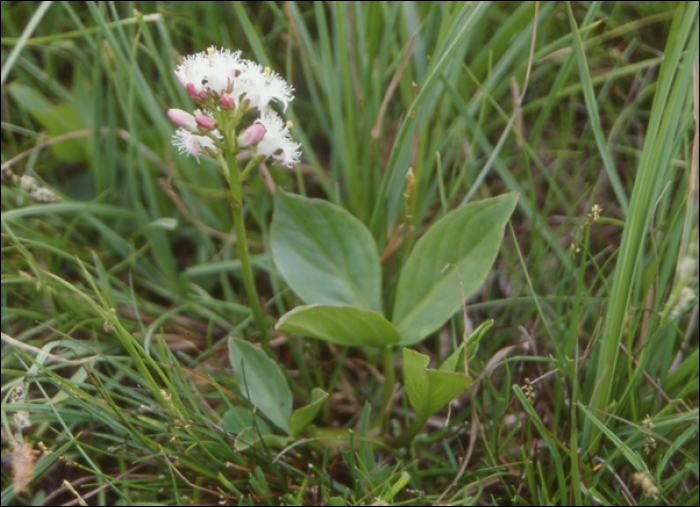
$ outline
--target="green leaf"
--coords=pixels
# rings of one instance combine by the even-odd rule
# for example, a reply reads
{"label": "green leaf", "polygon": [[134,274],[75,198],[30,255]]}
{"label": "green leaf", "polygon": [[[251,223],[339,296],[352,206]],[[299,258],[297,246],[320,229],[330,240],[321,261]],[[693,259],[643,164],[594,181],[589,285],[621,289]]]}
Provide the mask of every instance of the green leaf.
{"label": "green leaf", "polygon": [[442,364],[438,369],[449,371],[464,373],[463,351],[465,343],[467,344],[467,362],[470,362],[476,352],[479,343],[486,330],[488,330],[493,324],[493,320],[489,319],[478,326],[467,338]]}
{"label": "green leaf", "polygon": [[367,310],[380,311],[381,275],[379,258],[376,245],[371,234],[362,223],[345,210],[322,200],[305,198],[278,190],[275,197],[275,208],[271,229],[271,248],[274,261],[279,271],[296,294],[307,304],[348,305]]}
{"label": "green leaf", "polygon": [[464,364],[463,359],[464,343],[462,343],[456,350],[447,357],[439,367],[440,370],[464,373]]}
{"label": "green leaf", "polygon": [[263,441],[267,447],[283,447],[289,444],[294,439],[291,436],[277,435],[269,433],[265,433],[261,434],[254,431],[253,427],[250,426],[243,429],[236,437],[234,446],[237,451],[244,451],[254,446],[256,447],[262,447]]}
{"label": "green leaf", "polygon": [[321,407],[323,402],[328,396],[328,394],[319,388],[314,388],[312,392],[312,403],[293,412],[291,419],[292,435],[296,436],[302,432],[314,418]]}
{"label": "green leaf", "polygon": [[456,397],[460,395],[472,382],[471,377],[459,373],[442,370],[428,370],[427,374],[429,383],[429,391],[428,414],[431,415],[440,410]]}
{"label": "green leaf", "polygon": [[[230,433],[237,434],[241,432],[245,428],[253,425],[253,417],[252,410],[249,408],[241,406],[236,406],[227,411],[222,418],[222,425],[223,429]],[[255,422],[261,433],[269,433],[272,431],[269,425],[262,418],[257,417]]]}
{"label": "green leaf", "polygon": [[351,346],[366,346],[382,348],[399,342],[400,336],[394,326],[380,314],[376,312],[345,306],[312,305],[298,307],[282,316],[276,325],[275,329],[323,340],[340,345]]}
{"label": "green leaf", "polygon": [[468,336],[467,341],[467,361],[470,362],[476,353],[479,344],[486,331],[490,329],[494,322],[492,318],[488,320],[483,322]]}
{"label": "green leaf", "polygon": [[[49,130],[49,134],[53,138],[66,134],[75,133],[87,128],[76,108],[75,104],[69,103],[62,103],[53,107],[46,119],[46,123]],[[92,142],[92,136],[86,136],[73,139],[67,139],[60,142],[52,144],[52,149],[57,157],[67,162],[76,162],[85,158],[87,149]]]}
{"label": "green leaf", "polygon": [[24,108],[38,121],[43,125],[47,127],[47,119],[49,114],[53,107],[53,103],[44,96],[44,95],[34,88],[17,82],[12,82],[8,87],[9,94],[20,106]]}
{"label": "green leaf", "polygon": [[407,348],[403,348],[403,364],[404,380],[409,400],[415,411],[417,419],[425,419],[442,408],[453,399],[464,391],[472,382],[471,378],[462,374],[444,370],[427,370],[429,357]]}
{"label": "green leaf", "polygon": [[[16,82],[9,84],[8,90],[12,98],[23,107],[39,122],[48,129],[50,138],[55,138],[61,135],[80,131],[86,129],[85,123],[79,115],[75,104],[66,102],[55,105],[36,89]],[[90,135],[71,139],[66,139],[60,142],[51,144],[51,148],[58,158],[70,162],[74,162],[85,158],[86,149],[93,140]]]}
{"label": "green leaf", "polygon": [[429,392],[429,382],[427,374],[427,368],[429,361],[429,357],[408,348],[403,348],[403,366],[404,380],[407,393],[410,402],[417,414],[424,415],[427,411]]}
{"label": "green leaf", "polygon": [[472,360],[483,335],[493,324],[493,319],[489,319],[481,323],[467,338],[448,358],[444,360],[440,366],[440,370],[455,371],[460,373],[464,373],[464,343],[467,343],[467,363]]}
{"label": "green leaf", "polygon": [[450,316],[462,306],[463,301],[460,278],[464,287],[464,298],[468,298],[482,285],[496,257],[502,240],[504,227],[518,200],[518,194],[510,193],[498,197],[468,204],[452,211],[432,226],[417,243],[402,271],[398,284],[393,316],[393,322],[401,335],[400,345],[405,346],[417,343],[444,324]]}
{"label": "green leaf", "polygon": [[273,423],[288,434],[291,433],[292,396],[284,376],[277,364],[262,351],[251,344],[234,338],[228,338],[230,361],[234,369],[234,377],[243,396],[247,399],[263,414]]}

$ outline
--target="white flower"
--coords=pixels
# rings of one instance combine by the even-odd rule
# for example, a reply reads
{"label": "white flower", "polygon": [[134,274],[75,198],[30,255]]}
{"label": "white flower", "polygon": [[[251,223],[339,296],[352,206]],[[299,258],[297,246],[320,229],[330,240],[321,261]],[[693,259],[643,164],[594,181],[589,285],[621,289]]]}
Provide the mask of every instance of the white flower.
{"label": "white flower", "polygon": [[287,167],[291,167],[300,160],[301,153],[298,151],[301,145],[292,141],[288,126],[283,121],[278,114],[271,110],[265,110],[260,118],[254,122],[265,126],[265,134],[257,147],[257,155],[262,155],[266,157],[272,157],[278,160]]}
{"label": "white flower", "polygon": [[[216,151],[217,149],[216,145],[210,137],[197,135],[183,128],[179,128],[175,133],[173,137],[173,145],[177,147],[180,153],[186,153],[188,156],[193,154],[199,163],[198,155],[209,154],[208,152]],[[222,137],[218,130],[214,130],[210,133],[218,138]]]}
{"label": "white flower", "polygon": [[234,90],[232,94],[238,107],[244,100],[249,102],[248,108],[256,108],[262,112],[272,100],[277,100],[283,103],[285,112],[289,101],[293,100],[292,93],[293,89],[283,78],[274,72],[268,67],[263,68],[262,66],[256,63],[248,61],[244,70],[236,77],[234,85]]}
{"label": "white flower", "polygon": [[183,63],[178,66],[175,73],[182,84],[187,88],[191,95],[195,92],[203,94],[212,91],[219,95],[230,90],[238,73],[246,68],[246,61],[240,59],[240,51],[233,52],[227,49],[218,50],[212,47],[205,51],[187,56]]}

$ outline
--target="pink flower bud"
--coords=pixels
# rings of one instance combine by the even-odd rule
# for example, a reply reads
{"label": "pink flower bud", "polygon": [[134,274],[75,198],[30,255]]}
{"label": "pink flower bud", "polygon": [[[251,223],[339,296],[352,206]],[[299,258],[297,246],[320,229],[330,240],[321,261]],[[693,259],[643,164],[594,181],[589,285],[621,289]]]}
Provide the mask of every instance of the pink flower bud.
{"label": "pink flower bud", "polygon": [[211,117],[204,114],[201,114],[195,117],[196,124],[207,130],[212,130],[216,128],[217,122]]}
{"label": "pink flower bud", "polygon": [[230,94],[224,92],[221,96],[221,104],[224,109],[231,109],[235,106],[235,102],[233,98]]}
{"label": "pink flower bud", "polygon": [[167,114],[171,121],[180,126],[185,128],[190,131],[196,133],[199,131],[197,122],[195,121],[195,117],[183,110],[179,109],[168,109]]}
{"label": "pink flower bud", "polygon": [[258,143],[262,139],[266,132],[265,127],[259,123],[255,123],[249,127],[238,136],[238,147],[246,147]]}
{"label": "pink flower bud", "polygon": [[186,85],[186,90],[195,101],[202,99],[206,97],[206,92],[202,91],[201,92],[197,90],[196,86],[192,82],[188,82]]}

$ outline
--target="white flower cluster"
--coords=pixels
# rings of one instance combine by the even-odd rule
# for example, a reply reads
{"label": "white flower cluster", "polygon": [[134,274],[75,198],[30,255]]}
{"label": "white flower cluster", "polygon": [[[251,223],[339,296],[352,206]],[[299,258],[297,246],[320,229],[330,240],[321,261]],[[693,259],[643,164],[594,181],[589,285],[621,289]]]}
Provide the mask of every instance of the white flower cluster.
{"label": "white flower cluster", "polygon": [[[201,109],[195,111],[194,115],[180,109],[169,109],[168,117],[180,127],[174,135],[173,144],[178,147],[179,151],[197,157],[203,154],[214,155],[221,150],[223,136],[233,135],[244,113],[257,111],[261,116],[250,126],[234,139],[236,147],[250,149],[258,161],[271,157],[289,168],[300,161],[300,144],[293,141],[289,129],[292,123],[285,123],[281,117],[269,107],[273,101],[281,102],[285,111],[289,102],[293,99],[293,89],[282,77],[252,61],[241,59],[239,51],[211,48],[206,51],[189,56],[174,70],[178,79]],[[216,128],[224,123],[229,128],[222,133]]]}

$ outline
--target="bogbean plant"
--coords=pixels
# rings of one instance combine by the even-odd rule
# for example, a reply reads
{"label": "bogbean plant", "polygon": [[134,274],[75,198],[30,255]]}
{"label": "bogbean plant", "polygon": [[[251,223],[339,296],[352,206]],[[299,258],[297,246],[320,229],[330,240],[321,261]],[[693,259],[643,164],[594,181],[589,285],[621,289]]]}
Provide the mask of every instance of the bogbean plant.
{"label": "bogbean plant", "polygon": [[[279,76],[266,67],[240,57],[241,51],[220,50],[210,47],[206,51],[189,56],[177,67],[175,74],[199,108],[192,114],[180,109],[169,109],[168,117],[180,127],[174,135],[173,143],[181,152],[198,158],[205,154],[217,159],[222,172],[229,182],[228,198],[231,205],[244,285],[264,348],[268,348],[263,315],[254,282],[247,244],[243,213],[242,180],[258,162],[272,157],[289,167],[298,162],[300,145],[292,141],[288,124],[269,106],[272,101],[282,102],[285,110],[292,97],[292,88]],[[248,151],[251,155],[247,165],[241,172],[236,157],[243,151]],[[258,117],[244,129],[240,123],[251,116]]]}
{"label": "bogbean plant", "polygon": [[[281,316],[274,329],[345,346],[378,348],[382,352],[385,383],[383,404],[386,410],[394,390],[394,347],[401,348],[406,392],[416,418],[403,435],[378,437],[395,448],[410,443],[431,415],[440,410],[469,386],[468,362],[491,320],[478,327],[437,369],[427,369],[429,357],[410,348],[443,326],[447,321],[483,283],[497,255],[506,223],[513,211],[518,197],[513,193],[460,206],[433,224],[415,245],[402,268],[391,308],[383,307],[380,257],[374,238],[365,225],[346,210],[319,199],[309,199],[278,189],[275,195],[270,241],[274,264],[291,289],[305,303]],[[262,419],[253,420],[252,412],[240,406],[228,411],[223,418],[224,428],[238,435],[236,445],[242,449],[257,439],[272,445],[288,443],[311,423],[328,394],[314,388],[310,405],[292,411],[292,394],[283,374],[268,347],[267,334],[249,260],[243,216],[242,181],[259,162],[271,158],[290,168],[300,159],[299,144],[292,141],[288,124],[270,107],[272,102],[280,102],[285,110],[292,97],[292,88],[270,69],[240,58],[240,52],[212,49],[190,56],[175,70],[178,78],[199,107],[193,114],[172,108],[167,115],[181,127],[175,134],[174,143],[182,152],[198,157],[205,154],[216,159],[229,183],[229,192],[243,279],[264,351],[241,339],[229,338],[230,357],[240,394],[286,436],[280,436]],[[242,171],[236,157],[246,150],[251,158]],[[377,427],[383,426],[384,409],[377,418]],[[252,116],[257,116],[248,127],[244,122]]]}

